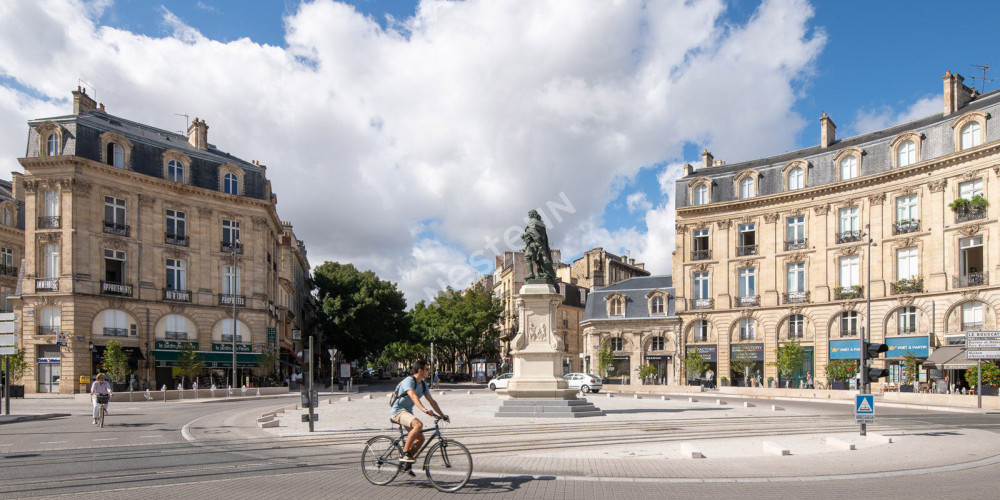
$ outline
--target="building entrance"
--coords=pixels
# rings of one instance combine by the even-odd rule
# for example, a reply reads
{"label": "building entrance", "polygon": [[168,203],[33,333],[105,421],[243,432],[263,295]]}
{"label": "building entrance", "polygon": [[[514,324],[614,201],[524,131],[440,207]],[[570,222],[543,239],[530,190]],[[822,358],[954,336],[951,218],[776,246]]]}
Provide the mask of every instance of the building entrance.
{"label": "building entrance", "polygon": [[59,362],[53,363],[39,363],[38,393],[59,393],[59,383],[61,376],[61,366]]}

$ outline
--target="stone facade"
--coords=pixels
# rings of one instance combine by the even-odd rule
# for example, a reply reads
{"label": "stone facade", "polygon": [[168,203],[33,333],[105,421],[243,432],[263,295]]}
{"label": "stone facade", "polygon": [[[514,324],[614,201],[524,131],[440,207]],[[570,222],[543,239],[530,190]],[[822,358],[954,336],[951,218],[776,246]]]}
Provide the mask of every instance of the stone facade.
{"label": "stone facade", "polygon": [[561,281],[592,289],[611,285],[634,277],[649,276],[649,272],[645,270],[643,263],[636,263],[634,259],[618,256],[605,251],[600,246],[587,251],[570,265],[556,268],[557,276]]}

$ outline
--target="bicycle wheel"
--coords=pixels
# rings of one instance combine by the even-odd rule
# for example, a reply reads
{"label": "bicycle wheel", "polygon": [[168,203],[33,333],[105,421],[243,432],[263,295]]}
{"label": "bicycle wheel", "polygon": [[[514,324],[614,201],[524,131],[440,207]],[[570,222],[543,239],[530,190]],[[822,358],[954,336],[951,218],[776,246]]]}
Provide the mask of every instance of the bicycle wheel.
{"label": "bicycle wheel", "polygon": [[99,423],[100,428],[104,428],[104,422],[106,413],[106,409],[102,405],[101,409]]}
{"label": "bicycle wheel", "polygon": [[400,470],[400,459],[403,449],[391,438],[387,436],[376,436],[367,442],[361,457],[363,475],[371,483],[377,485],[384,485],[390,483],[398,474]]}
{"label": "bicycle wheel", "polygon": [[471,455],[467,448],[462,444],[456,441],[448,439],[442,439],[439,443],[435,444],[429,451],[424,462],[424,467],[428,479],[437,490],[444,492],[452,492],[458,490],[466,484],[471,476],[473,465]]}

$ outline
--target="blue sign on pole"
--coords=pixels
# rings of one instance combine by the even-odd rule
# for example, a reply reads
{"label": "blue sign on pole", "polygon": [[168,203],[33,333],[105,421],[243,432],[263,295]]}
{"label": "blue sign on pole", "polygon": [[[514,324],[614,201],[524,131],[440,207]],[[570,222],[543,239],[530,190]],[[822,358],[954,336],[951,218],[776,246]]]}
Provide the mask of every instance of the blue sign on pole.
{"label": "blue sign on pole", "polygon": [[873,395],[866,395],[861,394],[856,395],[855,414],[856,423],[874,423],[874,400]]}

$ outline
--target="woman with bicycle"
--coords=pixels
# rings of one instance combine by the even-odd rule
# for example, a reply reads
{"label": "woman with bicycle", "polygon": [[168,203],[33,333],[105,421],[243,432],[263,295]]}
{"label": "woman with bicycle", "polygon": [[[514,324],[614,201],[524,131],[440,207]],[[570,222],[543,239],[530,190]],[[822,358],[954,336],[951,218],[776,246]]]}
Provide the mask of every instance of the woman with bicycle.
{"label": "woman with bicycle", "polygon": [[[92,385],[91,390],[93,409],[93,424],[97,426],[101,413],[102,405],[106,409],[112,392],[110,383],[105,380],[105,374],[99,373]],[[98,401],[98,395],[103,395],[99,399],[106,400],[100,404]]]}

